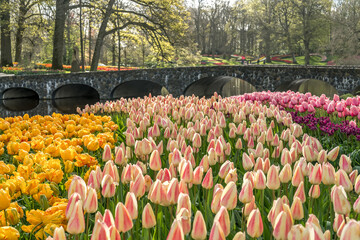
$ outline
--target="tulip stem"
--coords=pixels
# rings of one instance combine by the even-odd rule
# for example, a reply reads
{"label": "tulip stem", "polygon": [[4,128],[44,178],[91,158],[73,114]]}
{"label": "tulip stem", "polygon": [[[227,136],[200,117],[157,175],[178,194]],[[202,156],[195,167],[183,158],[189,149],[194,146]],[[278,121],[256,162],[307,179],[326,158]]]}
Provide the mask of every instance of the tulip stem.
{"label": "tulip stem", "polygon": [[5,225],[7,226],[8,221],[6,209],[4,209],[5,221]]}
{"label": "tulip stem", "polygon": [[87,213],[86,226],[86,239],[88,239],[89,227],[88,228],[89,223],[89,219],[90,213]]}

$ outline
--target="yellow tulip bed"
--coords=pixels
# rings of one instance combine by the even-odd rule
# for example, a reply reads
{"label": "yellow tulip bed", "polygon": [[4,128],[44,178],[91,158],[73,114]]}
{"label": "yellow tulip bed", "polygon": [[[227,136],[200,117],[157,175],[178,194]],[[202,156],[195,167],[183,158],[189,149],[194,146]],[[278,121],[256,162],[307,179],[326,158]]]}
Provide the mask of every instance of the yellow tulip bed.
{"label": "yellow tulip bed", "polygon": [[196,239],[312,239],[360,239],[360,179],[349,156],[339,154],[339,147],[332,149],[324,149],[320,141],[309,133],[304,133],[300,125],[293,122],[291,114],[274,105],[251,101],[240,101],[235,98],[222,98],[215,94],[212,98],[182,97],[162,96],[128,100],[124,99],[86,107],[79,115],[23,116],[0,119],[0,239],[112,239],[165,239],[169,240]]}

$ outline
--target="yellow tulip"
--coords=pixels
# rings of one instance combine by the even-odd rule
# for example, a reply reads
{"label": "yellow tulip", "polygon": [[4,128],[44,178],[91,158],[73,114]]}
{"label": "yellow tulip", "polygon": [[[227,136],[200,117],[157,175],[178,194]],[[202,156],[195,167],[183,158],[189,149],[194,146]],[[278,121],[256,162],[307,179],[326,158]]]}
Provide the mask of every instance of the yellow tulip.
{"label": "yellow tulip", "polygon": [[93,139],[95,140],[90,141],[87,146],[86,146],[88,150],[93,151],[95,151],[99,149],[100,145],[99,146],[99,141],[97,139]]}
{"label": "yellow tulip", "polygon": [[9,191],[3,190],[5,189],[0,189],[0,210],[2,210],[6,209],[10,206],[11,198],[8,192]]}
{"label": "yellow tulip", "polygon": [[65,173],[72,173],[74,170],[74,163],[70,161],[65,161],[64,166],[65,164]]}
{"label": "yellow tulip", "polygon": [[7,146],[7,150],[8,154],[13,155],[17,154],[18,153],[20,144],[17,142],[9,142]]}
{"label": "yellow tulip", "polygon": [[30,150],[30,144],[26,142],[21,142],[19,148],[27,152],[31,151]]}
{"label": "yellow tulip", "polygon": [[19,239],[20,235],[20,234],[17,229],[16,229],[12,227],[7,226],[5,227],[1,227],[0,230],[0,239],[15,240]]}

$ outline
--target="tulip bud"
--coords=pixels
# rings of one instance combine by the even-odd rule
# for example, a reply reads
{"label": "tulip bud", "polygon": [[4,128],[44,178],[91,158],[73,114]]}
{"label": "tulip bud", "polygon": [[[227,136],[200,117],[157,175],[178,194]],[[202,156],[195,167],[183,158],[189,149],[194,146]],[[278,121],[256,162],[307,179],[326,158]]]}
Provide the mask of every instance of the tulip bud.
{"label": "tulip bud", "polygon": [[340,148],[338,145],[337,147],[336,147],[330,151],[327,155],[327,159],[330,161],[335,161],[338,155]]}
{"label": "tulip bud", "polygon": [[220,202],[221,206],[224,206],[227,210],[231,210],[235,208],[237,204],[237,191],[236,184],[232,181],[228,183],[222,193]]}
{"label": "tulip bud", "polygon": [[246,179],[243,183],[241,191],[239,195],[239,199],[243,204],[251,202],[253,195],[253,187],[250,181],[251,180]]}
{"label": "tulip bud", "polygon": [[108,198],[113,197],[115,194],[116,184],[113,179],[110,175],[104,175],[104,176],[101,183],[102,188],[102,192],[101,192],[103,197]]}
{"label": "tulip bud", "polygon": [[[105,209],[104,216],[102,218],[98,218],[98,220],[102,221],[110,228],[111,226],[115,226],[115,221],[111,212],[109,209]],[[96,217],[95,220],[97,220]]]}
{"label": "tulip bud", "polygon": [[189,212],[191,216],[191,203],[189,195],[187,194],[180,193],[178,199],[177,206],[177,210],[176,214],[178,214],[180,212],[181,208],[186,208]]}
{"label": "tulip bud", "polygon": [[201,184],[202,179],[203,175],[203,168],[199,166],[198,167],[197,166],[193,172],[193,177],[192,184],[197,185]]}
{"label": "tulip bud", "polygon": [[155,226],[156,224],[156,219],[152,208],[150,204],[151,203],[147,203],[147,204],[144,208],[143,212],[142,213],[142,227],[145,228],[151,228]]}
{"label": "tulip bud", "polygon": [[303,173],[302,173],[300,165],[297,165],[293,174],[292,181],[292,185],[296,187],[298,187],[300,183],[304,181]]}
{"label": "tulip bud", "polygon": [[66,240],[66,237],[64,228],[61,226],[56,228],[55,228],[54,232],[53,237],[54,240]]}
{"label": "tulip bud", "polygon": [[220,225],[226,237],[227,236],[230,234],[230,220],[228,212],[224,206],[222,206],[217,214],[215,215],[214,222],[219,222]]}
{"label": "tulip bud", "polygon": [[159,171],[161,168],[161,164],[162,166],[160,155],[158,151],[159,150],[154,150],[151,154],[149,163],[150,169],[152,169],[154,171]]}
{"label": "tulip bud", "polygon": [[300,220],[304,218],[304,212],[302,203],[300,199],[301,198],[295,197],[292,204],[291,209],[292,216],[294,220]]}
{"label": "tulip bud", "polygon": [[358,214],[360,213],[360,195],[354,203],[353,206],[354,211]]}
{"label": "tulip bud", "polygon": [[266,178],[264,172],[261,170],[257,170],[254,177],[254,188],[260,190],[264,190],[266,187]]}
{"label": "tulip bud", "polygon": [[319,185],[321,183],[322,177],[322,168],[320,164],[316,163],[312,170],[311,171],[310,175],[309,176],[309,182],[314,185]]}
{"label": "tulip bud", "polygon": [[65,212],[66,218],[69,219],[74,209],[76,202],[81,201],[81,196],[77,193],[73,193],[70,197],[68,201],[68,202]]}
{"label": "tulip bud", "polygon": [[267,176],[267,183],[266,185],[269,189],[274,190],[278,189],[280,187],[280,183],[279,174],[278,175],[279,168],[274,165],[272,165],[269,170]]}
{"label": "tulip bud", "polygon": [[340,158],[339,163],[340,169],[343,169],[346,173],[350,173],[352,170],[351,164],[351,160],[348,156],[344,155],[341,155]]}
{"label": "tulip bud", "polygon": [[250,214],[247,223],[247,233],[253,238],[257,238],[261,236],[263,232],[263,224],[260,211],[258,210],[260,209],[254,209]]}
{"label": "tulip bud", "polygon": [[91,240],[104,239],[110,239],[110,235],[108,226],[103,222],[98,220],[99,221],[96,221],[94,228],[92,233]]}
{"label": "tulip bud", "polygon": [[71,213],[70,218],[67,225],[67,232],[71,234],[79,234],[85,231],[85,221],[83,212],[82,207],[82,203],[81,201],[77,201],[75,204],[73,211]]}
{"label": "tulip bud", "polygon": [[221,197],[223,192],[223,189],[220,188],[216,190],[215,191],[215,187],[214,189],[213,198],[211,204],[211,209],[214,214],[215,214],[220,210],[221,204],[220,205],[221,201]]}
{"label": "tulip bud", "polygon": [[171,226],[171,228],[167,237],[166,240],[184,240],[184,233],[181,225],[181,221],[177,219],[175,219]]}
{"label": "tulip bud", "polygon": [[130,184],[130,192],[133,192],[137,198],[141,198],[145,193],[145,179],[143,175],[144,174],[138,174],[134,182],[130,182],[133,184]]}
{"label": "tulip bud", "polygon": [[282,170],[281,171],[279,175],[280,182],[283,183],[287,183],[291,180],[292,176],[292,171],[291,167],[289,163],[286,163]]}
{"label": "tulip bud", "polygon": [[341,234],[340,240],[345,240],[360,239],[360,223],[352,219],[344,226],[344,228]]}
{"label": "tulip bud", "polygon": [[343,169],[340,169],[336,172],[335,177],[335,183],[338,187],[339,185],[343,186],[344,190],[348,192],[352,190],[353,188],[353,186],[347,174]]}
{"label": "tulip bud", "polygon": [[308,229],[301,225],[302,224],[296,224],[298,225],[293,225],[290,230],[287,236],[287,239],[292,240],[298,240],[309,239],[309,233]]}
{"label": "tulip bud", "polygon": [[84,200],[86,196],[86,184],[84,180],[80,177],[78,176],[74,176],[74,178],[72,180],[68,190],[68,198],[75,192],[79,194],[80,195],[82,200]]}
{"label": "tulip bud", "polygon": [[197,211],[194,218],[193,226],[191,234],[191,237],[195,240],[205,240],[207,235],[206,223],[205,222],[202,213],[199,211]]}
{"label": "tulip bud", "polygon": [[252,169],[254,165],[254,164],[249,156],[244,152],[242,158],[242,164],[245,171],[248,171]]}
{"label": "tulip bud", "polygon": [[219,222],[215,221],[214,220],[213,226],[210,233],[209,240],[226,240],[226,238],[224,232],[221,227]]}
{"label": "tulip bud", "polygon": [[213,186],[213,181],[212,168],[209,168],[209,169],[206,174],[204,178],[202,183],[202,187],[205,189],[211,189]]}
{"label": "tulip bud", "polygon": [[327,163],[323,163],[322,168],[322,181],[324,185],[333,185],[335,182],[335,170],[333,166],[330,163],[326,162]]}
{"label": "tulip bud", "polygon": [[336,186],[331,194],[334,208],[334,211],[339,214],[347,214],[351,211],[351,207],[343,187],[341,186]]}
{"label": "tulip bud", "polygon": [[116,207],[115,212],[115,226],[119,232],[126,232],[133,228],[133,223],[130,215],[127,209],[123,203],[119,202]]}
{"label": "tulip bud", "polygon": [[292,224],[292,217],[285,211],[281,211],[283,212],[280,212],[275,221],[273,233],[275,239],[287,239],[287,236],[290,231]]}
{"label": "tulip bud", "polygon": [[320,196],[320,186],[318,185],[312,185],[309,191],[309,197],[316,199]]}
{"label": "tulip bud", "polygon": [[87,192],[87,194],[86,198],[84,202],[84,210],[88,213],[93,213],[97,211],[98,205],[97,193],[95,189],[91,188],[89,188]]}
{"label": "tulip bud", "polygon": [[306,197],[304,189],[304,184],[305,183],[301,182],[298,187],[294,195],[294,197],[299,197],[303,204],[306,200]]}
{"label": "tulip bud", "polygon": [[111,149],[109,145],[107,143],[104,147],[103,156],[102,154],[102,159],[105,163],[106,162],[112,159]]}
{"label": "tulip bud", "polygon": [[134,193],[130,192],[128,192],[126,196],[125,205],[125,206],[129,213],[132,219],[137,219],[138,213],[138,204]]}
{"label": "tulip bud", "polygon": [[176,216],[177,219],[181,222],[181,226],[183,230],[184,235],[187,235],[191,230],[191,217],[189,211],[185,208],[181,208],[179,212]]}

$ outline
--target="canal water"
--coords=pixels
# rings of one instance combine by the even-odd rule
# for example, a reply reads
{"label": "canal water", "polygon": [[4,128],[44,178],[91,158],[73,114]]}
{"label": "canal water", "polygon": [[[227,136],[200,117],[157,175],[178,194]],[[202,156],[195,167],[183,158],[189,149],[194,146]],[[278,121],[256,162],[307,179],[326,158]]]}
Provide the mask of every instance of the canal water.
{"label": "canal water", "polygon": [[[77,113],[76,111],[77,107],[84,108],[86,104],[92,105],[99,101],[99,98],[89,97],[70,97],[72,98],[67,98],[51,100],[41,100],[34,98],[17,98],[11,99],[1,100],[0,109],[0,116],[1,118],[17,116],[22,116],[27,113],[31,116],[38,115],[50,115],[54,112],[58,113],[69,114]],[[99,102],[104,102],[107,100],[102,100]]]}

